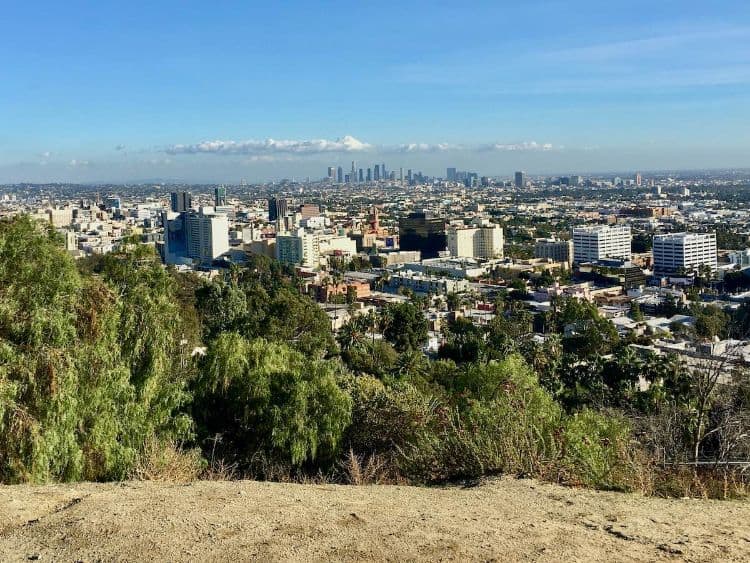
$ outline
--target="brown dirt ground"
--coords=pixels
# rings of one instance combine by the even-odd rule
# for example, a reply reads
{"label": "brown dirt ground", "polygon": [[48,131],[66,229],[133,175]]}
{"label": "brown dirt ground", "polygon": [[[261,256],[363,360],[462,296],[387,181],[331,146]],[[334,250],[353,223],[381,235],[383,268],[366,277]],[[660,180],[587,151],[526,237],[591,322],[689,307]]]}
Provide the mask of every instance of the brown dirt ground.
{"label": "brown dirt ground", "polygon": [[408,561],[472,560],[485,561],[645,561],[649,560],[750,561],[750,502],[652,499],[634,495],[570,489],[528,480],[500,479],[472,488],[422,488],[402,486],[370,486],[298,485],[243,481],[227,482],[205,481],[185,485],[150,482],[0,487],[0,561],[238,561],[253,560],[336,561],[347,560]]}

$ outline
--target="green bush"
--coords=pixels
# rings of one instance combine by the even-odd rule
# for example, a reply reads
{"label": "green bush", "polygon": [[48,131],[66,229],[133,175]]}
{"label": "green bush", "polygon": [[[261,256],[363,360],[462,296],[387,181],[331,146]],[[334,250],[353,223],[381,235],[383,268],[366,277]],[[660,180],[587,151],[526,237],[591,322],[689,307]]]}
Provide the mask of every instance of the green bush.
{"label": "green bush", "polygon": [[128,474],[145,442],[153,438],[178,439],[189,436],[190,422],[178,413],[187,398],[177,362],[178,319],[170,317],[173,296],[169,283],[153,283],[166,273],[154,260],[127,269],[133,291],[122,291],[113,282],[79,274],[72,259],[62,249],[54,232],[40,228],[25,217],[0,221],[0,480],[5,482],[121,479]]}
{"label": "green bush", "polygon": [[347,432],[347,449],[351,449],[358,455],[385,455],[391,460],[403,449],[415,443],[422,428],[428,425],[434,414],[437,402],[408,383],[401,382],[388,386],[378,379],[369,376],[353,377],[347,386],[352,398],[352,423]]}
{"label": "green bush", "polygon": [[558,444],[556,436],[562,424],[561,409],[538,383],[535,375],[519,356],[513,356],[503,361],[467,368],[454,380],[452,392],[463,399],[455,406],[443,406],[428,424],[421,428],[416,442],[403,450],[400,462],[405,473],[423,482],[441,481],[464,478],[475,478],[486,474],[503,473],[537,475],[558,457]]}
{"label": "green bush", "polygon": [[627,421],[616,415],[599,413],[588,409],[567,417],[563,435],[563,451],[561,459],[561,466],[566,475],[563,479],[571,483],[606,489],[627,490],[632,488],[635,471],[633,454],[630,442],[631,431]]}
{"label": "green bush", "polygon": [[306,462],[326,462],[336,458],[343,434],[351,421],[351,398],[338,384],[344,372],[339,361],[311,359],[286,345],[261,339],[249,340],[236,333],[222,333],[210,346],[196,385],[193,411],[205,448],[214,446],[220,438],[222,455],[232,456],[247,466],[256,454],[263,453],[265,458],[298,466]]}

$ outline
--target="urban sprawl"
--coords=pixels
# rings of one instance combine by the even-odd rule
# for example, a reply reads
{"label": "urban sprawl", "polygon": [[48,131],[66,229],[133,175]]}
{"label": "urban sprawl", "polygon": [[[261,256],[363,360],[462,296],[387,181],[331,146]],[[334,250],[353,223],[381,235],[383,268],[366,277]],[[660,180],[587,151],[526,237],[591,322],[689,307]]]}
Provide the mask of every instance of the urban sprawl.
{"label": "urban sprawl", "polygon": [[[448,168],[443,179],[408,170],[388,170],[383,162],[362,168],[352,161],[351,167],[329,166],[323,179],[235,185],[105,185],[25,184],[0,186],[0,212],[4,217],[26,213],[60,231],[68,251],[76,258],[109,253],[134,242],[155,246],[165,265],[211,278],[246,262],[251,255],[264,255],[296,270],[302,291],[310,295],[328,315],[334,332],[353,319],[390,303],[419,300],[431,330],[423,352],[434,356],[444,342],[444,326],[459,317],[485,325],[497,314],[496,299],[512,299],[535,318],[543,318],[559,298],[574,298],[593,303],[638,353],[675,353],[686,360],[731,354],[737,361],[750,357],[750,345],[739,337],[709,337],[694,329],[696,307],[713,306],[730,313],[750,298],[750,211],[750,174],[739,171],[536,177],[520,171],[504,179]],[[528,335],[541,341],[550,336],[542,322],[532,322]],[[581,327],[567,326],[564,331],[574,332]]]}

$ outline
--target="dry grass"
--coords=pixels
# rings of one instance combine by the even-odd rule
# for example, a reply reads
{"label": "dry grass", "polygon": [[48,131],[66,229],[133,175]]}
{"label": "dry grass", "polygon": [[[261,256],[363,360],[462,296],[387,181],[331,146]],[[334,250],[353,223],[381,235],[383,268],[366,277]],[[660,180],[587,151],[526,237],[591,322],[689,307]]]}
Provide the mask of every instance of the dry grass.
{"label": "dry grass", "polygon": [[651,496],[733,500],[747,499],[750,495],[750,476],[739,469],[727,468],[697,468],[689,466],[677,466],[675,467],[658,467],[653,469],[653,488]]}
{"label": "dry grass", "polygon": [[369,456],[357,455],[351,448],[348,453],[339,464],[339,468],[341,473],[343,482],[352,485],[358,486],[363,485],[406,484],[407,480],[397,472],[392,462],[383,456],[379,456],[374,454]]}
{"label": "dry grass", "polygon": [[183,450],[178,443],[170,442],[165,443],[155,440],[150,440],[145,445],[143,451],[131,473],[130,478],[138,480],[183,483],[193,482],[201,478],[205,474],[206,464],[199,449]]}

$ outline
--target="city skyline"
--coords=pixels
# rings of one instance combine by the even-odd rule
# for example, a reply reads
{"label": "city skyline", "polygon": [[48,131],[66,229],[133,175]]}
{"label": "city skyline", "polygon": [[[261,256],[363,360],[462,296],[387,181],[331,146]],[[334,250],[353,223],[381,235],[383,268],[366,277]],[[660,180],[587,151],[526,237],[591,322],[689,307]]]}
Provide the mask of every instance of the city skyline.
{"label": "city skyline", "polygon": [[195,182],[259,181],[295,177],[322,178],[327,167],[381,161],[439,176],[448,165],[497,177],[525,169],[529,174],[748,167],[750,133],[744,125],[750,118],[750,7],[738,1],[724,2],[722,11],[698,1],[650,3],[639,1],[620,7],[584,1],[575,4],[547,1],[514,6],[478,2],[471,10],[420,2],[379,4],[377,11],[335,2],[325,8],[294,2],[284,6],[229,4],[201,10],[170,2],[77,8],[50,2],[9,8],[0,26],[0,54],[8,87],[0,96],[0,182],[39,181],[110,182],[167,179]]}

